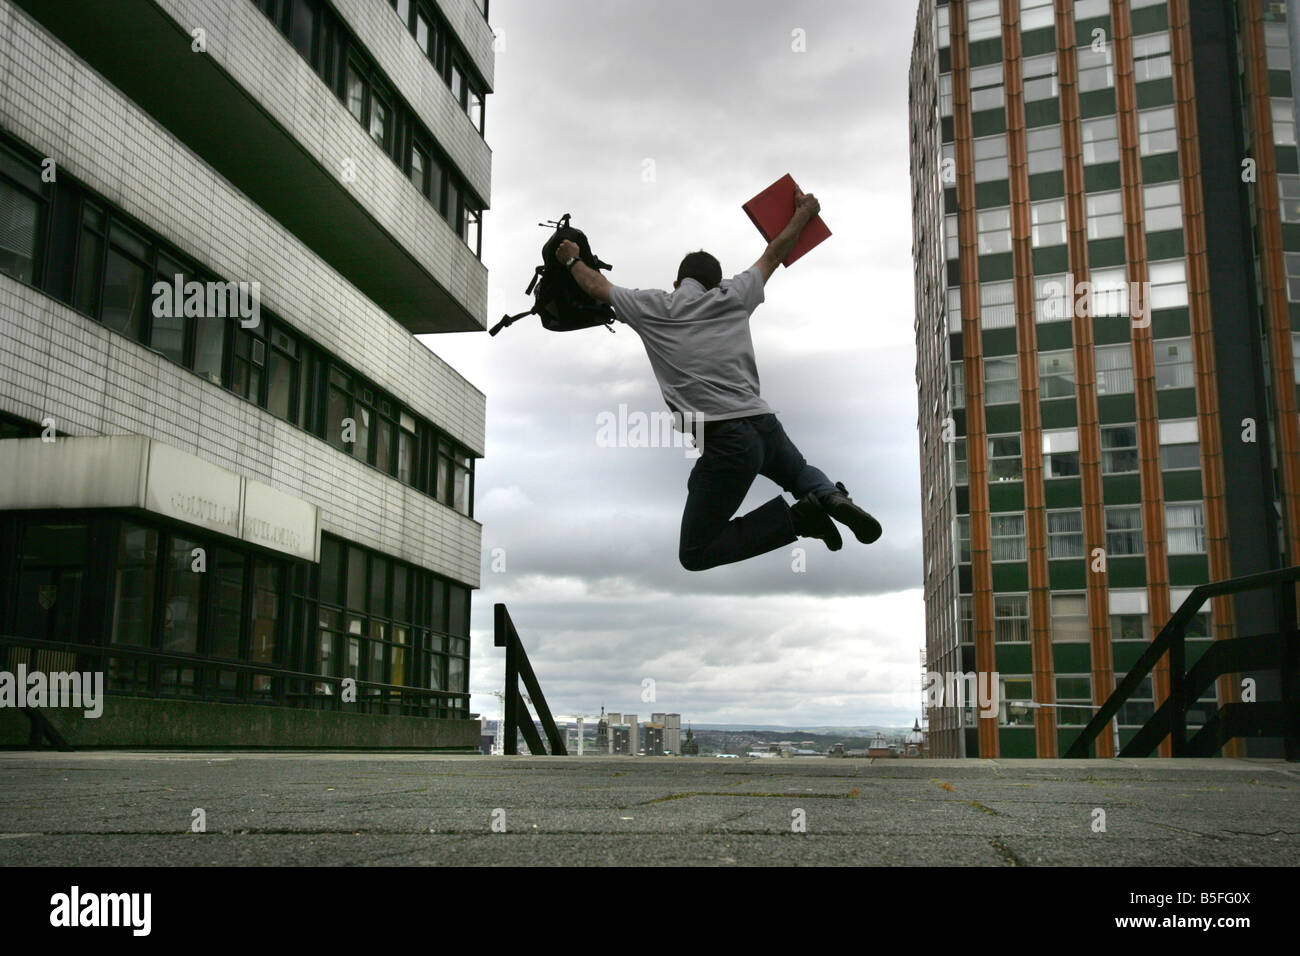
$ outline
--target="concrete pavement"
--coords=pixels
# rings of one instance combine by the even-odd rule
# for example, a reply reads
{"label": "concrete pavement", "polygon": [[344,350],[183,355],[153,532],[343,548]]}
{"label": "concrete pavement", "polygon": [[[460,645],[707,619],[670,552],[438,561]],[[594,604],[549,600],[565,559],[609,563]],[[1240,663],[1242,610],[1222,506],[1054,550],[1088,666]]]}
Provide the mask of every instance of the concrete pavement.
{"label": "concrete pavement", "polygon": [[[1248,760],[931,760],[506,757],[377,753],[165,753],[0,751],[0,865],[660,865],[1293,865],[1300,856],[1300,766],[1281,762]],[[196,809],[204,812],[206,833],[191,832]]]}

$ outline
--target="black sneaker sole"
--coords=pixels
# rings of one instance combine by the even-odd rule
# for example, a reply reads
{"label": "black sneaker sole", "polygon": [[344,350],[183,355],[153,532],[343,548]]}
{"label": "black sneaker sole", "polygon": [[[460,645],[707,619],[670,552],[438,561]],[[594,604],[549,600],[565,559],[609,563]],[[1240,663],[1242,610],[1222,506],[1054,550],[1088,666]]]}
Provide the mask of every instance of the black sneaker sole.
{"label": "black sneaker sole", "polygon": [[879,522],[869,514],[854,505],[850,505],[853,510],[843,509],[849,512],[845,517],[841,517],[833,511],[830,512],[831,516],[850,529],[862,544],[872,544],[881,537],[883,530]]}

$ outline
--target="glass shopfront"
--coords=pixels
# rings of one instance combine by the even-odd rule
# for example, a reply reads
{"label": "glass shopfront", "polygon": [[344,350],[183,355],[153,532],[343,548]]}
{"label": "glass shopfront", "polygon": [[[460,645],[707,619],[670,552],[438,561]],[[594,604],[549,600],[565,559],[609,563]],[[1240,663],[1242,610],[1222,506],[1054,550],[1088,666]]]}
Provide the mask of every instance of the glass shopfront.
{"label": "glass shopfront", "polygon": [[[469,588],[326,534],[322,540],[319,566],[147,515],[117,511],[8,511],[0,514],[0,634],[13,638],[86,645],[82,669],[103,669],[109,693],[272,704],[434,717],[467,716]],[[355,703],[341,701],[338,677],[359,680]],[[461,697],[430,697],[419,689],[445,690]],[[19,649],[0,647],[0,657],[21,653]]]}

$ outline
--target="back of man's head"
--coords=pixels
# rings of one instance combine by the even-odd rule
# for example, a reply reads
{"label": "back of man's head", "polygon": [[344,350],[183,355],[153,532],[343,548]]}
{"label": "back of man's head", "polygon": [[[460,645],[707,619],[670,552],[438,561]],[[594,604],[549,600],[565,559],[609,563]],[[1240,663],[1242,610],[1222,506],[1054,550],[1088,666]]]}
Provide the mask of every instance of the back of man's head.
{"label": "back of man's head", "polygon": [[717,259],[707,252],[702,250],[689,253],[682,260],[678,270],[677,283],[687,278],[695,278],[706,290],[719,286],[722,280],[722,273],[720,264]]}

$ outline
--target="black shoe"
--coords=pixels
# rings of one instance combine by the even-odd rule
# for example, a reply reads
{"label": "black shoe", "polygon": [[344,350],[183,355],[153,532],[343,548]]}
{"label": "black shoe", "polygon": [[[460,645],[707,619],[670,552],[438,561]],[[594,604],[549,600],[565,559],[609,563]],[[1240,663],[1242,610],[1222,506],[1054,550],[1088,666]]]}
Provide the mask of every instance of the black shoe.
{"label": "black shoe", "polygon": [[790,513],[795,532],[799,537],[811,537],[823,540],[830,551],[836,551],[842,548],[842,538],[834,523],[814,494],[810,493],[790,508]]}
{"label": "black shoe", "polygon": [[878,521],[869,514],[853,503],[843,483],[836,482],[837,491],[824,494],[819,499],[824,511],[832,517],[852,530],[859,541],[865,544],[872,543],[881,537],[882,529]]}

